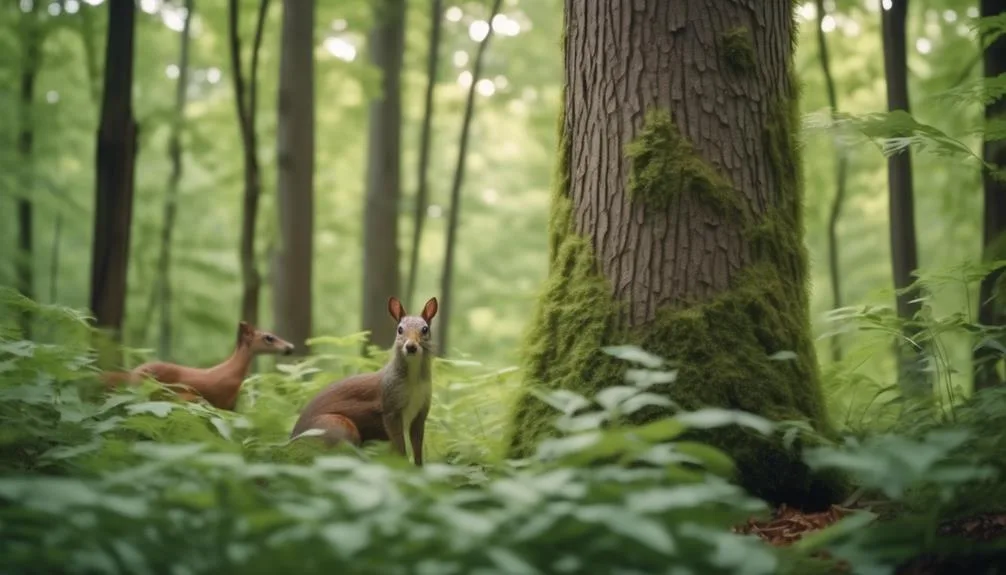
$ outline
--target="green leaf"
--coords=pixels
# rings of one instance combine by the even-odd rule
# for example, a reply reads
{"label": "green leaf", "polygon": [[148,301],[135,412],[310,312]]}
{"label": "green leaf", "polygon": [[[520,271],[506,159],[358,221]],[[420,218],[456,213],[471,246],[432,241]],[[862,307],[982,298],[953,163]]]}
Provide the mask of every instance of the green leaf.
{"label": "green leaf", "polygon": [[613,411],[623,402],[629,398],[639,393],[639,390],[634,387],[624,386],[614,386],[603,389],[595,395],[596,401],[605,409],[609,411]]}
{"label": "green leaf", "polygon": [[783,350],[775,353],[770,356],[769,355],[769,359],[775,361],[785,361],[794,360],[798,359],[798,355],[795,352],[787,350]]}
{"label": "green leaf", "polygon": [[625,345],[621,346],[611,346],[603,347],[602,351],[607,354],[622,360],[640,364],[648,368],[655,369],[661,367],[665,363],[663,359],[647,352],[636,346]]}
{"label": "green leaf", "polygon": [[675,418],[668,417],[658,420],[637,428],[630,430],[631,433],[643,439],[652,443],[667,441],[676,437],[683,433],[687,428],[682,422]]}
{"label": "green leaf", "polygon": [[690,412],[681,413],[674,416],[676,420],[688,427],[706,429],[731,425],[737,425],[753,429],[765,435],[771,434],[774,429],[774,425],[771,421],[756,415],[741,411],[718,408],[706,408]]}
{"label": "green leaf", "polygon": [[633,540],[658,552],[667,555],[674,553],[676,547],[673,539],[670,534],[661,524],[654,520],[618,507],[606,505],[581,506],[575,510],[574,515],[582,521],[590,523],[599,523],[606,526],[612,531]]}
{"label": "green leaf", "polygon": [[179,406],[179,404],[163,401],[152,401],[142,403],[127,405],[127,413],[131,415],[150,414],[160,418],[166,417],[172,410]]}
{"label": "green leaf", "polygon": [[522,559],[515,553],[503,547],[495,546],[489,548],[486,552],[489,557],[498,568],[504,573],[517,573],[531,575],[541,572]]}

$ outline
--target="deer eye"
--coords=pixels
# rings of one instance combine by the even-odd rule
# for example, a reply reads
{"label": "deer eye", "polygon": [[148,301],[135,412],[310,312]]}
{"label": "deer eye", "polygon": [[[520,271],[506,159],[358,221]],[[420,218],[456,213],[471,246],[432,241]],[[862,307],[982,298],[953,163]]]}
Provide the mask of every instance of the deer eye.
{"label": "deer eye", "polygon": [[270,335],[265,335],[264,337],[264,341],[269,344],[273,343],[275,339],[274,336]]}
{"label": "deer eye", "polygon": [[424,335],[428,334],[429,330],[428,326],[423,325],[421,329],[422,334]]}
{"label": "deer eye", "polygon": [[403,334],[404,331],[402,326],[398,326],[397,331],[397,332],[399,335]]}

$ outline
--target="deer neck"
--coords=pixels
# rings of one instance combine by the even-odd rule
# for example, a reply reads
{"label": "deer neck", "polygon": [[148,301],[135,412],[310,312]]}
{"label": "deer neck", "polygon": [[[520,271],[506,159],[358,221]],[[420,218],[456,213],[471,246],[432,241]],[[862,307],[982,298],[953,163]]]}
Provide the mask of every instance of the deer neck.
{"label": "deer neck", "polygon": [[231,380],[235,380],[239,383],[243,381],[247,374],[253,357],[253,354],[248,344],[240,343],[230,357],[210,370],[216,376],[219,381]]}

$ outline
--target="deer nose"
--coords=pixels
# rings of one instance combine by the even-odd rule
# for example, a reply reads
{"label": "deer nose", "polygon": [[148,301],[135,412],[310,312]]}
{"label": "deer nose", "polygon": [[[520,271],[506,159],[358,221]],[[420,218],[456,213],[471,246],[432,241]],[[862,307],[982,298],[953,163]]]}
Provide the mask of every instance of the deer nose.
{"label": "deer nose", "polygon": [[418,346],[413,342],[409,342],[405,344],[405,351],[409,354],[413,354],[417,352],[418,350]]}
{"label": "deer nose", "polygon": [[295,349],[295,346],[291,344],[286,347],[284,351],[284,355],[292,355]]}

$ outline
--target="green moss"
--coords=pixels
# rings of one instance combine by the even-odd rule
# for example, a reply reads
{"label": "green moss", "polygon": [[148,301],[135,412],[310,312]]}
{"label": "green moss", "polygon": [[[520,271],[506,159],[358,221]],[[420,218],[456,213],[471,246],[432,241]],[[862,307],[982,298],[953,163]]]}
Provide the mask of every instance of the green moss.
{"label": "green moss", "polygon": [[739,73],[754,73],[756,68],[756,59],[753,45],[748,28],[744,27],[736,27],[722,35],[722,54],[729,69]]}
{"label": "green moss", "polygon": [[628,190],[631,198],[651,208],[663,211],[670,207],[673,199],[688,194],[714,209],[719,214],[741,213],[741,204],[737,193],[726,178],[721,175],[701,157],[688,140],[675,126],[669,112],[660,109],[648,112],[643,126],[636,138],[626,146],[626,154],[630,163]]}

